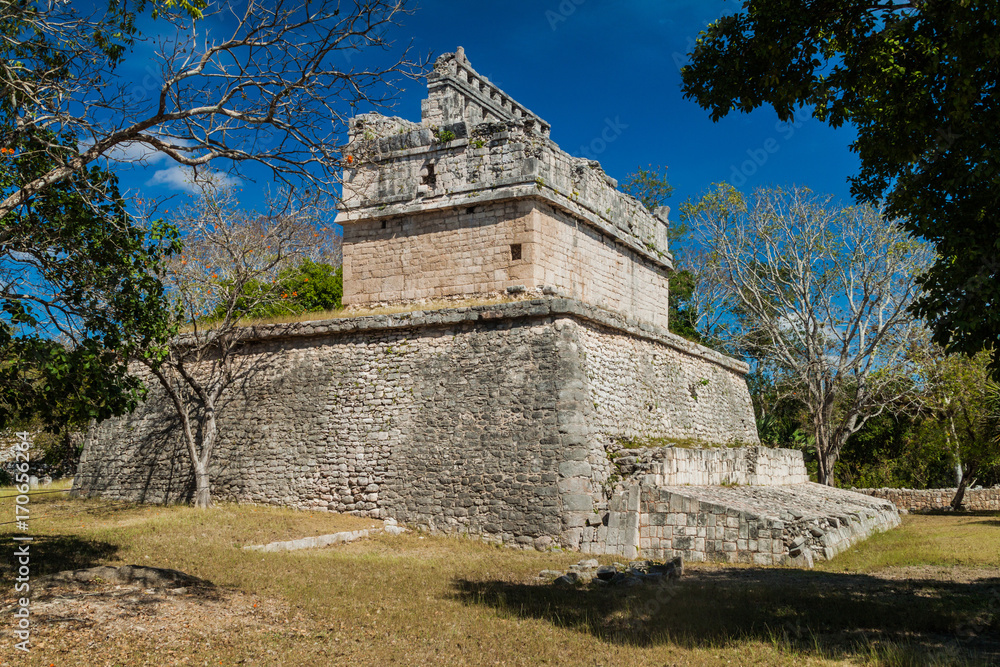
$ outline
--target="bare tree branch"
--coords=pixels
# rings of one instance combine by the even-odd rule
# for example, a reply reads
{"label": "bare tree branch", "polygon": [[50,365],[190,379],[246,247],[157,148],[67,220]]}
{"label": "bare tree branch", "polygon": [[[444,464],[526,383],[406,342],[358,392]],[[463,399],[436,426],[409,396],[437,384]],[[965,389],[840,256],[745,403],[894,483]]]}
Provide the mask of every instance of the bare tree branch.
{"label": "bare tree branch", "polygon": [[828,197],[813,196],[807,189],[759,190],[746,199],[729,186],[721,186],[687,211],[703,255],[699,305],[712,319],[712,328],[705,332],[738,353],[750,353],[793,389],[810,414],[820,461],[820,481],[833,483],[833,466],[845,441],[870,419],[914,392],[913,382],[907,379],[906,351],[920,325],[906,310],[917,293],[915,276],[930,263],[930,251],[870,207],[835,208]]}
{"label": "bare tree branch", "polygon": [[[89,36],[115,22],[107,15],[79,16],[65,2],[46,5],[6,0],[0,6],[0,25],[17,27],[18,35],[3,34],[4,63],[0,66],[0,98],[7,104],[8,136],[0,138],[0,146],[18,146],[20,137],[51,133],[75,136],[82,142],[79,152],[67,151],[65,144],[49,142],[44,149],[57,163],[46,173],[3,193],[0,217],[121,146],[141,144],[166,155],[180,165],[197,168],[218,165],[238,174],[248,162],[265,166],[279,182],[333,195],[341,173],[341,137],[348,119],[359,110],[391,108],[401,79],[420,75],[428,60],[412,58],[409,46],[398,51],[388,38],[388,29],[409,12],[403,0],[313,0],[246,0],[242,5],[211,5],[201,21],[184,14],[163,12],[157,27],[172,34],[159,37],[154,73],[138,84],[117,79],[115,55],[96,54]],[[367,67],[350,63],[364,49]]]}

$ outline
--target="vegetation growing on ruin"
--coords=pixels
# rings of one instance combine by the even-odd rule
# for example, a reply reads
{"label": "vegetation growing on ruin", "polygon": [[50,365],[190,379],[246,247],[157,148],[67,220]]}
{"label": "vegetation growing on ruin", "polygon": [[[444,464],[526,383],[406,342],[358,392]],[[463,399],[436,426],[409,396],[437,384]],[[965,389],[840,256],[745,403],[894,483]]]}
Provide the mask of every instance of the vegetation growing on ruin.
{"label": "vegetation growing on ruin", "polygon": [[613,442],[613,447],[621,449],[640,449],[670,447],[689,449],[718,448],[735,448],[747,446],[747,443],[736,440],[725,443],[711,442],[695,438],[684,438],[664,436],[660,437],[634,437],[616,438]]}

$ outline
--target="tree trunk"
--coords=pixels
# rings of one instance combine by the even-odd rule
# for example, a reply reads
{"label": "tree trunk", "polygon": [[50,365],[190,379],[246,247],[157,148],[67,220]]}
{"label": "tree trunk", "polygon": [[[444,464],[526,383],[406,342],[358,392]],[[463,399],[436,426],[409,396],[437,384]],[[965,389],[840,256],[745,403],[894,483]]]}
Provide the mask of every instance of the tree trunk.
{"label": "tree trunk", "polygon": [[824,415],[813,415],[814,443],[817,461],[817,481],[821,484],[832,486],[834,482],[834,467],[837,457],[833,440],[828,430],[829,419],[824,419]]}
{"label": "tree trunk", "polygon": [[961,459],[959,441],[955,427],[953,415],[948,415],[948,428],[945,429],[946,443],[950,450],[954,452],[955,458],[955,483],[956,487],[960,487],[963,479],[963,467]]}
{"label": "tree trunk", "polygon": [[822,453],[817,446],[817,459],[818,463],[817,476],[818,483],[830,486],[835,486],[835,465],[837,457],[833,452],[826,451]]}
{"label": "tree trunk", "polygon": [[195,495],[194,506],[200,508],[207,508],[211,506],[210,483],[208,471],[206,465],[200,461],[194,461],[196,488]]}
{"label": "tree trunk", "polygon": [[956,511],[962,509],[963,500],[967,484],[965,479],[963,478],[958,487],[955,495],[951,503],[951,508]]}
{"label": "tree trunk", "polygon": [[951,508],[956,511],[963,509],[964,495],[966,490],[970,485],[975,483],[975,477],[970,470],[965,470],[961,477],[956,493],[951,503]]}

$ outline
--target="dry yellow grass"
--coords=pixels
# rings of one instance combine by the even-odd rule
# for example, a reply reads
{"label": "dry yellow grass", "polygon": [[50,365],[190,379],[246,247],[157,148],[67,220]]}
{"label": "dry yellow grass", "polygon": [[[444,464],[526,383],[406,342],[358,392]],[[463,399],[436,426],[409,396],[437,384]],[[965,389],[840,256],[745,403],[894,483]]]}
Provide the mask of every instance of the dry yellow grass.
{"label": "dry yellow grass", "polygon": [[[540,569],[564,568],[580,558],[580,554],[521,552],[466,539],[419,535],[381,536],[331,548],[283,553],[242,551],[244,545],[364,527],[374,522],[354,517],[267,507],[220,505],[204,512],[186,507],[134,506],[97,500],[72,500],[53,495],[33,497],[34,575],[75,567],[130,563],[179,569],[235,593],[225,599],[188,600],[204,617],[163,636],[126,627],[53,622],[36,627],[43,645],[15,664],[42,665],[342,665],[432,664],[521,665],[697,665],[956,664],[986,664],[997,655],[977,638],[957,638],[962,628],[992,632],[997,610],[990,616],[989,582],[963,566],[912,581],[898,578],[899,565],[924,563],[907,545],[924,533],[944,551],[951,540],[980,554],[969,563],[977,571],[1000,568],[999,527],[954,517],[909,517],[898,532],[844,555],[825,572],[774,568],[694,566],[678,584],[625,590],[559,589],[534,579]],[[11,664],[10,638],[3,636],[0,653]],[[5,570],[0,586],[10,591],[10,572]],[[12,501],[3,498],[0,507],[9,516]]]}

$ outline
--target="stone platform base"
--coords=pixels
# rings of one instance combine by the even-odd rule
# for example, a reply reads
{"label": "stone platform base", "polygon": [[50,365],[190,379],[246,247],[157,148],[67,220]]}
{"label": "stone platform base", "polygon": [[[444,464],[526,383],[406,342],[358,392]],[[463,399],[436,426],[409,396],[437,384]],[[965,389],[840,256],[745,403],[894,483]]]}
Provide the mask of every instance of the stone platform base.
{"label": "stone platform base", "polygon": [[900,520],[896,507],[887,501],[844,490],[808,482],[782,486],[653,486],[634,484],[620,486],[612,497],[603,540],[592,545],[594,552],[660,559],[682,556],[689,561],[743,562],[761,565],[790,564],[811,566],[814,558],[829,559],[857,542],[898,525]]}

